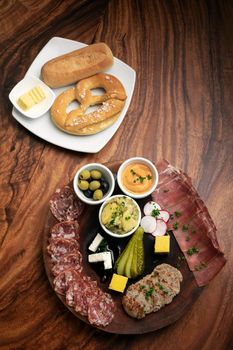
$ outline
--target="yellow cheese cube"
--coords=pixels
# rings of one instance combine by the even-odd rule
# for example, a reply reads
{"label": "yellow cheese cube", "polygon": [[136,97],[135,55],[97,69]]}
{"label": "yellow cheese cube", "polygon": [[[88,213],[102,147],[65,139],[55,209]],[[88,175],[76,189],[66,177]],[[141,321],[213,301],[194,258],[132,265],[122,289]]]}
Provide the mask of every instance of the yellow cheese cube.
{"label": "yellow cheese cube", "polygon": [[155,238],[155,242],[154,249],[155,253],[169,253],[170,251],[170,236],[168,235],[164,235],[166,236],[158,236]]}
{"label": "yellow cheese cube", "polygon": [[109,289],[110,289],[123,293],[125,289],[128,279],[127,277],[120,275],[114,273],[111,280],[109,287]]}

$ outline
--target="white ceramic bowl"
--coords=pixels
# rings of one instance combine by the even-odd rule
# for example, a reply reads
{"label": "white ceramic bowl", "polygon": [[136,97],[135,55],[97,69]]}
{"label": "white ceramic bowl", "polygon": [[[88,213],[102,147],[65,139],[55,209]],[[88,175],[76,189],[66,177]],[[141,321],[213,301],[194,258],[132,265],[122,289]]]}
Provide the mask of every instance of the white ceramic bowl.
{"label": "white ceramic bowl", "polygon": [[[9,95],[9,98],[11,102],[18,111],[26,117],[34,119],[40,117],[46,113],[50,108],[52,105],[54,101],[56,96],[55,94],[45,83],[35,76],[29,75],[27,74],[11,91]],[[25,111],[19,106],[17,102],[19,97],[30,90],[37,85],[40,85],[44,91],[46,95],[46,98],[39,103],[35,105],[29,109]]]}
{"label": "white ceramic bowl", "polygon": [[[130,197],[123,195],[115,195],[113,196],[108,198],[101,206],[99,210],[99,221],[102,228],[106,233],[113,237],[120,238],[124,238],[129,236],[133,234],[139,226],[141,219],[141,211],[139,206],[135,200]],[[104,208],[112,199],[119,197],[117,198],[122,197],[128,198],[131,202],[132,201],[138,211],[138,218],[136,226],[130,231],[127,232],[123,234],[113,232],[110,230],[104,225],[103,224],[101,219],[103,210]]]}
{"label": "white ceramic bowl", "polygon": [[[99,163],[89,163],[80,168],[75,175],[73,181],[73,187],[75,192],[79,199],[86,203],[86,204],[93,205],[98,205],[102,203],[108,198],[111,196],[114,190],[115,186],[115,180],[113,175],[111,171],[105,166]],[[86,169],[90,171],[95,169],[101,171],[102,174],[106,181],[108,182],[109,186],[107,193],[106,192],[101,200],[95,200],[91,198],[87,198],[81,190],[79,189],[78,184],[79,177],[81,172]]]}
{"label": "white ceramic bowl", "polygon": [[[133,198],[137,199],[144,198],[150,195],[155,189],[158,183],[158,179],[159,177],[157,169],[151,161],[145,158],[139,157],[134,157],[129,159],[128,159],[124,162],[121,165],[118,170],[117,177],[117,181],[120,188],[124,194]],[[132,192],[125,187],[122,182],[122,175],[126,167],[131,164],[131,165],[135,164],[138,163],[146,165],[150,170],[153,176],[152,181],[151,187],[146,192],[140,193],[136,193]]]}

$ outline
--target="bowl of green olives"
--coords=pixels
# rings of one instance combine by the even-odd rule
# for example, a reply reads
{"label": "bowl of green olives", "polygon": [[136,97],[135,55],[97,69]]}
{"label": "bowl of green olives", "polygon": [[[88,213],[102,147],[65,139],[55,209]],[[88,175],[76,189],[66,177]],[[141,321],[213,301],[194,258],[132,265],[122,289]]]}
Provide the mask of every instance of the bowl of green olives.
{"label": "bowl of green olives", "polygon": [[99,163],[91,163],[86,165],[85,165],[78,170],[74,177],[73,183],[73,187],[76,194],[81,200],[87,204],[93,205],[97,205],[103,202],[112,195],[115,186],[115,182],[114,177],[111,171],[105,166]]}

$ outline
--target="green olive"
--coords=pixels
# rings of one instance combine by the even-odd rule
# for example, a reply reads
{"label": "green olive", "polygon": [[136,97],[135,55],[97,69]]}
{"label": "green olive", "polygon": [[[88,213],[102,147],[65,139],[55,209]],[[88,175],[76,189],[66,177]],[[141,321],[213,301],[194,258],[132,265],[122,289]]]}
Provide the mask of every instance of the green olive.
{"label": "green olive", "polygon": [[87,190],[89,188],[89,184],[88,181],[84,180],[79,180],[78,183],[78,187],[83,191]]}
{"label": "green olive", "polygon": [[90,174],[91,174],[92,179],[97,180],[98,180],[102,177],[102,173],[98,170],[94,169],[95,170],[92,170]]}
{"label": "green olive", "polygon": [[96,200],[101,200],[103,198],[103,194],[102,190],[98,189],[94,191],[93,195],[93,199]]}
{"label": "green olive", "polygon": [[82,180],[88,180],[90,177],[90,171],[86,169],[84,170],[80,173],[79,178]]}
{"label": "green olive", "polygon": [[101,185],[99,181],[93,180],[95,181],[91,181],[89,184],[89,189],[93,191],[97,190]]}

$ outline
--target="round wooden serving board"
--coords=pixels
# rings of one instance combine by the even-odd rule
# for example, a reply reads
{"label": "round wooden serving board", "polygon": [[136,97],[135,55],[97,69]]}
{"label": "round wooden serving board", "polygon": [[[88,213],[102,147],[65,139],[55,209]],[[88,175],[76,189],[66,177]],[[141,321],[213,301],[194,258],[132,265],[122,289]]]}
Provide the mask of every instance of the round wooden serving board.
{"label": "round wooden serving board", "polygon": [[[88,253],[88,247],[98,232],[108,239],[110,246],[115,246],[121,251],[130,238],[120,239],[111,238],[104,233],[99,225],[98,216],[99,206],[86,206],[82,215],[79,221],[80,227],[80,249],[83,256],[83,273],[98,281],[98,285],[102,290],[111,294],[116,304],[116,311],[112,323],[105,327],[96,327],[107,332],[121,334],[141,334],[157,330],[166,326],[174,322],[184,315],[195,301],[203,289],[197,286],[193,273],[189,269],[185,260],[181,261],[177,258],[183,255],[172,233],[171,234],[171,246],[169,255],[160,256],[153,254],[154,237],[148,234],[144,234],[145,262],[145,270],[144,275],[152,272],[153,268],[161,263],[167,263],[173,266],[180,263],[180,270],[183,276],[183,280],[180,293],[174,298],[172,302],[156,312],[148,315],[144,318],[140,320],[132,318],[126,314],[121,304],[122,294],[109,290],[108,287],[110,281],[102,282],[101,279],[87,259]],[[53,289],[53,281],[54,277],[51,272],[51,264],[49,255],[47,253],[46,249],[50,235],[49,230],[57,221],[49,211],[44,231],[43,254],[46,272],[51,285]],[[65,299],[62,295],[56,294],[59,298],[70,311],[77,317],[87,323],[89,323],[87,318],[79,314],[72,308],[66,304]],[[105,164],[116,174],[120,164],[120,162]],[[137,201],[141,208],[151,198],[150,197]],[[121,193],[116,183],[115,193]],[[136,281],[129,281],[130,284]]]}

